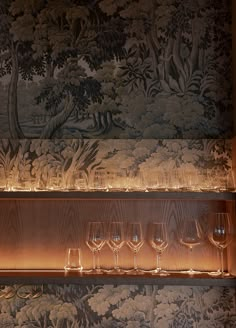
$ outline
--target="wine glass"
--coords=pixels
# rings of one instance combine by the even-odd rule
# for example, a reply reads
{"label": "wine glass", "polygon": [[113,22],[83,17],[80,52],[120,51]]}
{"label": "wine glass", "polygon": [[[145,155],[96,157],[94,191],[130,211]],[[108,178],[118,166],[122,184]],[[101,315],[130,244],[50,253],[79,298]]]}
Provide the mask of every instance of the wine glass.
{"label": "wine glass", "polygon": [[92,251],[93,255],[93,268],[92,272],[97,273],[102,273],[100,266],[100,251],[104,245],[106,240],[105,233],[105,227],[103,222],[90,222],[88,223],[87,232],[86,243],[90,250]]}
{"label": "wine glass", "polygon": [[[125,242],[124,233],[124,229],[123,222],[111,222],[109,228],[109,236],[107,241],[108,245],[112,251],[114,255],[114,265],[113,272],[115,273],[120,273],[121,271],[118,262],[118,254],[121,248],[124,244]],[[110,271],[111,272],[112,274],[112,271]]]}
{"label": "wine glass", "polygon": [[224,272],[224,262],[223,253],[225,248],[231,243],[232,239],[232,235],[233,233],[231,215],[230,217],[229,213],[223,212],[225,213],[215,213],[211,216],[209,220],[210,220],[208,230],[208,237],[211,243],[217,248],[220,253],[220,269],[219,269],[215,272],[211,272],[208,274],[213,275],[220,275],[225,276],[229,274]]}
{"label": "wine glass", "polygon": [[166,223],[162,222],[154,222],[150,224],[149,237],[149,241],[151,245],[155,250],[157,254],[156,261],[156,269],[152,272],[155,274],[164,275],[168,275],[167,271],[162,270],[161,267],[160,263],[162,254],[166,249],[168,245],[168,237],[167,232]]}
{"label": "wine glass", "polygon": [[107,171],[103,168],[97,168],[93,173],[91,177],[92,179],[92,184],[91,186],[89,182],[90,188],[90,189],[94,190],[103,191],[108,191],[107,180]]}
{"label": "wine glass", "polygon": [[[179,239],[180,243],[188,248],[190,252],[190,257],[192,260],[192,254],[193,248],[200,244],[202,241],[202,231],[198,220],[196,219],[191,219],[183,221],[183,225],[179,226]],[[195,271],[192,267],[192,265],[191,265],[189,270],[185,271],[182,271],[191,275],[193,274],[200,273],[199,271]]]}
{"label": "wine glass", "polygon": [[135,274],[140,272],[137,265],[137,254],[142,246],[144,242],[141,223],[137,222],[130,222],[128,225],[127,232],[127,236],[126,240],[127,244],[133,252],[134,256],[134,265],[133,269],[129,271],[129,273],[133,273]]}

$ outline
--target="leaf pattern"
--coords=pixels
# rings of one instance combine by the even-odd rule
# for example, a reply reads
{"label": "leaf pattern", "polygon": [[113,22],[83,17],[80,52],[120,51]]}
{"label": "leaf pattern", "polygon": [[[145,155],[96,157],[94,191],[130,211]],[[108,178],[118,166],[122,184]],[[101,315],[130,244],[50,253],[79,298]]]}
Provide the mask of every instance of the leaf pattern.
{"label": "leaf pattern", "polygon": [[[85,141],[78,139],[48,139],[42,140],[34,139],[30,140],[24,139],[18,140],[17,147],[12,148],[10,139],[7,144],[5,139],[0,140],[0,175],[2,188],[7,190],[17,188],[24,189],[23,183],[31,184],[31,189],[51,189],[50,183],[53,179],[62,184],[53,187],[56,189],[73,189],[73,183],[79,173],[83,173],[87,188],[93,189],[93,178],[96,170],[104,170],[108,173],[116,171],[117,179],[124,177],[133,177],[133,187],[137,188],[137,183],[142,183],[149,188],[155,179],[149,182],[148,177],[158,177],[158,171],[167,176],[170,169],[173,173],[173,177],[177,174],[184,188],[187,182],[182,179],[184,171],[187,178],[192,175],[197,176],[199,188],[204,183],[212,184],[221,179],[221,188],[234,188],[234,180],[228,181],[231,176],[232,158],[232,145],[230,140],[210,140],[206,139],[198,140],[167,139],[157,140],[152,139],[144,140],[103,140],[94,139]],[[171,187],[171,181],[165,181],[167,187]]]}
{"label": "leaf pattern", "polygon": [[[77,285],[47,285],[44,289],[44,293],[40,298],[24,300],[16,298],[7,299],[0,298],[0,327],[6,328],[11,327],[24,328],[28,327],[79,328],[107,328],[114,327],[145,328],[181,328],[185,327],[218,328],[227,327],[231,328],[235,327],[236,311],[234,293],[234,288],[222,287],[200,287],[136,285],[122,285],[118,286],[108,285],[99,286],[93,285],[85,287]],[[69,299],[70,295],[74,297]]]}

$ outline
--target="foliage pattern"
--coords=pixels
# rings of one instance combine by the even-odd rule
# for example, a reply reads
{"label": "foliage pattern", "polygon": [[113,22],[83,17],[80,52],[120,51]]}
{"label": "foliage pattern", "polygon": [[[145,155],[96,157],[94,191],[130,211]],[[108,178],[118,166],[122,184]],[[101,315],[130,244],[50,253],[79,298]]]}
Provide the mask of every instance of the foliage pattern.
{"label": "foliage pattern", "polygon": [[0,298],[0,327],[17,328],[95,328],[125,327],[132,328],[179,328],[186,327],[190,328],[197,327],[208,328],[235,327],[236,313],[234,293],[234,289],[227,287],[199,287],[136,285],[122,285],[118,286],[110,285],[93,285],[89,286],[69,285],[46,285],[42,297],[35,299],[20,299],[16,297],[8,299]]}
{"label": "foliage pattern", "polygon": [[78,138],[99,139],[202,138],[229,138],[233,135],[232,100],[231,8],[229,0],[169,0],[123,0],[116,4],[114,0],[49,0],[5,0],[0,6],[0,92],[1,138]]}
{"label": "foliage pattern", "polygon": [[5,182],[5,188],[21,184],[21,181],[35,183],[38,187],[45,188],[53,180],[61,183],[61,186],[57,185],[54,189],[62,187],[69,189],[77,175],[82,172],[87,186],[92,181],[95,172],[103,170],[108,171],[115,171],[120,174],[125,171],[127,176],[132,176],[153,177],[158,170],[165,172],[179,170],[183,172],[188,176],[188,172],[200,175],[207,172],[211,172],[213,177],[222,176],[226,179],[231,170],[232,148],[231,141],[227,140],[218,140],[206,139],[198,140],[166,139],[158,140],[154,139],[144,140],[103,140],[95,139],[91,140],[77,139],[20,139],[16,140],[8,139],[0,139],[0,178],[2,188]]}

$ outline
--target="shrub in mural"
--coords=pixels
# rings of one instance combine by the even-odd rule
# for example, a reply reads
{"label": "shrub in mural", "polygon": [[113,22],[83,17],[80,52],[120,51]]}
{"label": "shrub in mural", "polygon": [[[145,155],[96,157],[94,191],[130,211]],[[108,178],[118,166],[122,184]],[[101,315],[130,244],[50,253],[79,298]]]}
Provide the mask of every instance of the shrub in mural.
{"label": "shrub in mural", "polygon": [[0,143],[0,189],[5,190],[48,190],[52,189],[59,190],[75,189],[86,190],[101,189],[98,179],[103,180],[103,188],[117,189],[125,189],[129,188],[138,190],[153,189],[168,189],[183,188],[198,189],[206,187],[219,190],[235,188],[235,182],[231,173],[231,142],[223,140],[184,140],[180,139],[170,140],[116,140],[50,139],[45,140],[34,139],[30,140],[26,139],[22,140],[2,139]]}
{"label": "shrub in mural", "polygon": [[205,0],[201,1],[163,0],[123,0],[118,2],[113,0],[59,0],[35,0],[5,0],[0,3],[0,96],[1,138],[138,138],[227,138],[232,136],[231,75],[231,9],[227,0]]}
{"label": "shrub in mural", "polygon": [[[77,139],[52,139],[43,140],[35,139],[27,140],[1,139],[0,144],[0,187],[4,190],[45,190],[56,189],[60,190],[75,189],[83,190],[107,188],[114,189],[125,189],[129,188],[139,190],[165,188],[171,189],[184,187],[192,189],[197,188],[213,188],[217,190],[235,188],[235,182],[231,173],[232,146],[230,141],[206,139],[198,140],[184,140],[180,139],[170,140],[114,140],[101,140],[95,139],[91,140]],[[99,186],[99,179],[104,181]]]}
{"label": "shrub in mural", "polygon": [[63,286],[47,285],[41,298],[33,299],[21,299],[17,297],[6,299],[0,298],[0,327],[37,328],[109,328],[113,327],[142,328],[175,328],[190,327],[210,328],[235,327],[236,314],[235,309],[234,289],[223,287],[193,287],[141,286],[129,286],[97,285],[87,286],[67,285]]}

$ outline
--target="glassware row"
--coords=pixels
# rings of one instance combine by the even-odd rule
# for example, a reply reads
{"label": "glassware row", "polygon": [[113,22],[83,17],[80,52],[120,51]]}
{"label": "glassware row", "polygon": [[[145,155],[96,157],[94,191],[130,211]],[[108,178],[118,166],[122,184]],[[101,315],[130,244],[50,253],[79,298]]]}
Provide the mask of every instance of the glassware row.
{"label": "glassware row", "polygon": [[62,174],[59,172],[52,172],[48,176],[41,175],[33,177],[26,174],[28,172],[18,172],[18,174],[11,174],[6,177],[5,174],[0,174],[0,190],[11,191],[37,191],[44,190],[48,191],[57,190],[68,191],[72,190],[89,191],[150,191],[154,190],[169,191],[235,191],[236,186],[234,173],[231,170],[227,171],[219,171],[212,169],[185,169],[181,168],[161,169],[152,169],[148,172],[139,170],[133,171],[125,169],[111,169],[99,168],[89,173],[82,170],[79,170],[70,175]]}
{"label": "glassware row", "polygon": [[[140,250],[146,241],[156,251],[156,269],[149,271],[153,274],[164,276],[170,274],[161,268],[161,259],[169,244],[169,239],[167,225],[165,222],[156,221],[148,223],[148,230],[146,239],[144,236],[142,225],[140,222],[130,222],[126,225],[120,221],[110,222],[108,225],[104,222],[94,221],[96,222],[88,222],[86,232],[86,244],[93,256],[93,267],[85,272],[99,274],[103,273],[116,274],[121,274],[125,272],[132,274],[141,274],[146,271],[138,267],[137,261],[137,257]],[[215,213],[210,216],[208,226],[204,233],[199,220],[192,218],[183,222],[183,225],[179,226],[177,233],[179,243],[187,247],[189,252],[190,259],[193,260],[192,253],[193,249],[199,245],[207,238],[212,245],[218,250],[220,259],[218,270],[208,273],[213,276],[219,275],[225,276],[229,273],[224,272],[223,257],[224,250],[232,241],[234,232],[231,215],[225,211],[221,213]],[[70,271],[82,271],[80,248],[69,248],[67,255],[67,261],[65,266],[65,270]],[[126,244],[133,253],[133,265],[132,269],[126,270],[120,268],[119,261],[119,253],[121,249]],[[109,247],[114,255],[114,264],[112,269],[108,270],[101,268],[100,263],[100,253],[106,243]],[[200,271],[195,271],[192,264],[189,269],[181,272],[191,275],[201,273]]]}

